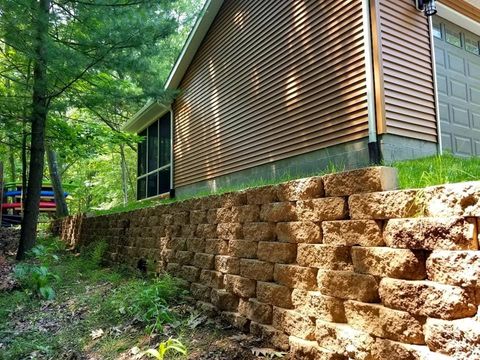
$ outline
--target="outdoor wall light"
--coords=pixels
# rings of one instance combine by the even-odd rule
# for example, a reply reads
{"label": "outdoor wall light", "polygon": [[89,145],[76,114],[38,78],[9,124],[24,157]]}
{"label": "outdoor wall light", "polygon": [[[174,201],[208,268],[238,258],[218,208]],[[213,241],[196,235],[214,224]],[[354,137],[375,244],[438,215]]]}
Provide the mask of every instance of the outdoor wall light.
{"label": "outdoor wall light", "polygon": [[437,13],[436,2],[435,0],[414,0],[416,8],[420,11],[424,11],[425,15],[427,17],[435,15]]}

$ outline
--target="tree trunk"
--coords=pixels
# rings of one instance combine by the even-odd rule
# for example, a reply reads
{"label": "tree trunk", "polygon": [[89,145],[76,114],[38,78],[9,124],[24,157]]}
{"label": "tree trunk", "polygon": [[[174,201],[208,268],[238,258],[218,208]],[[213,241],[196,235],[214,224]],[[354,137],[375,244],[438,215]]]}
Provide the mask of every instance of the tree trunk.
{"label": "tree trunk", "polygon": [[14,183],[17,181],[16,178],[16,171],[15,156],[13,148],[14,147],[10,147],[9,152],[9,156],[10,174],[10,182]]}
{"label": "tree trunk", "polygon": [[68,209],[61,180],[60,174],[58,170],[57,156],[55,152],[51,148],[47,147],[47,157],[49,169],[50,176],[52,184],[56,206],[56,213],[57,217],[64,217],[68,216]]}
{"label": "tree trunk", "polygon": [[128,202],[128,189],[127,182],[128,180],[127,167],[124,149],[124,145],[122,144],[120,145],[121,163],[121,169],[122,185],[122,189],[124,201],[125,206]]}
{"label": "tree trunk", "polygon": [[38,12],[35,27],[35,53],[32,102],[31,129],[30,163],[29,167],[28,184],[23,219],[22,217],[21,235],[17,257],[18,261],[24,259],[26,252],[32,248],[35,244],[39,211],[40,195],[42,184],[44,166],[45,148],[45,139],[46,123],[48,111],[47,64],[47,40],[49,24],[49,16],[50,0],[39,0],[38,5]]}

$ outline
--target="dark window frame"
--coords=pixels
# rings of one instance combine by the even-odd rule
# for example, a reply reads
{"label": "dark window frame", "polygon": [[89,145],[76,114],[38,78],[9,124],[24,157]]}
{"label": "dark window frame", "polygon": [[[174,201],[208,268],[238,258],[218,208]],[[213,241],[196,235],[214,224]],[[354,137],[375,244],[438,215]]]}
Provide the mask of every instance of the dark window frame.
{"label": "dark window frame", "polygon": [[[137,192],[136,196],[137,200],[143,200],[165,195],[170,193],[172,188],[172,134],[173,130],[172,125],[172,116],[171,112],[167,112],[144,129],[140,133],[144,138],[137,148]],[[152,161],[151,155],[155,157],[153,163],[157,164],[155,168],[148,168]],[[153,150],[150,143],[151,139],[157,143]],[[146,170],[141,173],[140,171],[142,162]],[[168,131],[165,130],[164,122],[168,122]],[[156,129],[156,134],[149,134],[152,129]],[[162,165],[161,160],[170,160]],[[155,177],[157,179],[152,182]],[[168,151],[168,154],[163,154]]]}

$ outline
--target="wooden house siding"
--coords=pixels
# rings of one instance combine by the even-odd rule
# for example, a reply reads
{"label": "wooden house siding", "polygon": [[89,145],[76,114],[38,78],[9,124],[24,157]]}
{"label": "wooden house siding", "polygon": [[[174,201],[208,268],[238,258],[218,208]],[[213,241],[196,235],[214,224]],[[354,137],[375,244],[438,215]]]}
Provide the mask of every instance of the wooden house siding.
{"label": "wooden house siding", "polygon": [[[182,186],[263,164],[362,138],[368,136],[367,103],[362,10],[361,0],[346,0],[338,7],[338,0],[310,0],[302,1],[280,0],[226,0],[216,17],[179,86],[182,92],[173,104],[174,120],[174,148],[175,186]],[[401,93],[388,86],[388,93],[399,93],[388,102],[388,107],[395,107]],[[391,66],[398,67],[394,61],[386,62]],[[384,58],[390,59],[392,55],[387,51]],[[395,125],[397,120],[391,117],[391,124]],[[428,76],[422,72],[426,82]]]}
{"label": "wooden house siding", "polygon": [[377,40],[376,54],[378,67],[375,74],[381,78],[376,84],[377,98],[377,113],[377,117],[379,133],[386,133],[434,142],[437,142],[437,126],[430,38],[428,19],[423,13],[416,10],[411,0],[390,1],[386,0],[372,0],[375,19],[373,33]]}

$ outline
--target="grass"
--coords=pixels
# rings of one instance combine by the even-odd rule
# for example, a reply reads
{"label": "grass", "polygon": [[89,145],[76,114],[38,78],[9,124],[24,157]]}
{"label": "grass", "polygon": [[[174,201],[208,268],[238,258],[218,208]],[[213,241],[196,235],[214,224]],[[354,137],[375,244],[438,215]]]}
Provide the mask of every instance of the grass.
{"label": "grass", "polygon": [[[174,278],[166,275],[159,278],[148,278],[134,271],[120,268],[107,268],[99,266],[104,246],[100,243],[86,250],[80,255],[67,252],[56,247],[57,260],[53,257],[43,257],[41,262],[60,278],[51,284],[57,295],[54,300],[43,300],[27,289],[20,289],[0,294],[0,359],[47,359],[69,357],[76,358],[75,354],[94,354],[101,359],[118,359],[118,354],[135,346],[146,348],[155,343],[155,334],[161,334],[165,325],[181,324],[182,320],[170,309],[177,304],[181,304],[184,292]],[[103,330],[103,335],[97,339],[92,338],[92,331]],[[43,245],[59,244],[50,238],[42,241]],[[38,263],[38,258],[28,260],[29,263]]]}
{"label": "grass", "polygon": [[396,162],[391,165],[398,169],[399,179],[399,185],[401,189],[415,188],[419,188],[447,183],[451,183],[480,180],[480,157],[463,158],[454,156],[450,154],[443,154],[445,155],[427,157],[419,159]]}

